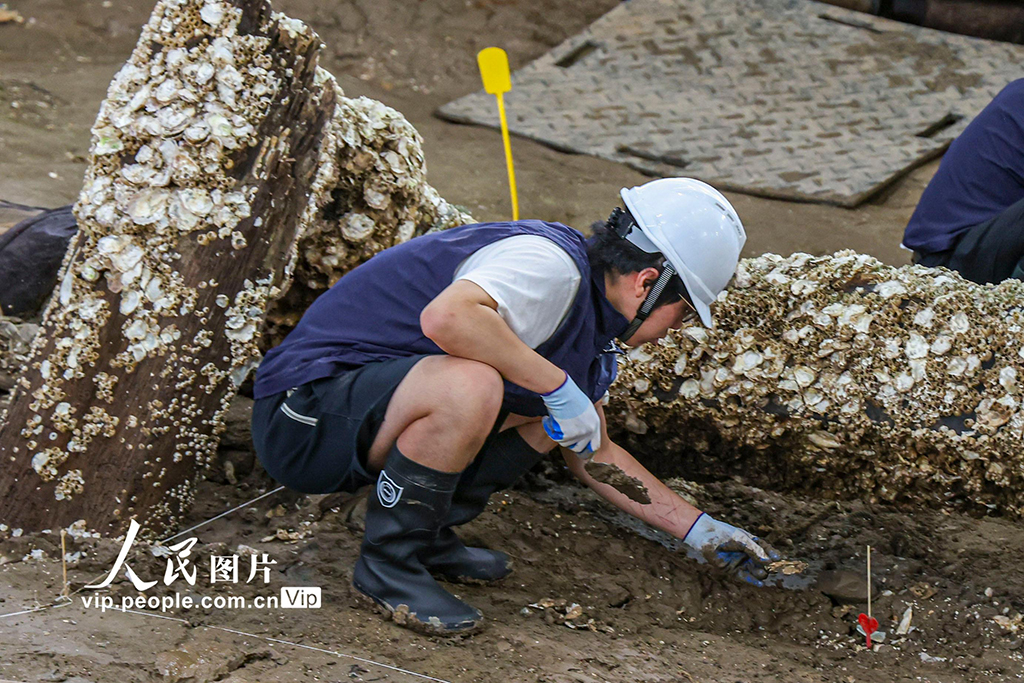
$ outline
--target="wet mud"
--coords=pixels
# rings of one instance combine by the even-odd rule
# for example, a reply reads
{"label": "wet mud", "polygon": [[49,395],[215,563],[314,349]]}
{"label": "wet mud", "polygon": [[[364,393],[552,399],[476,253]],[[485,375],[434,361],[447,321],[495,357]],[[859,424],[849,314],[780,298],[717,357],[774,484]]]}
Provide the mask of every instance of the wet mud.
{"label": "wet mud", "polygon": [[[362,519],[346,493],[321,506],[325,498],[278,494],[201,529],[192,559],[199,572],[196,586],[159,584],[146,594],[275,595],[285,586],[321,586],[323,602],[319,609],[173,610],[163,614],[185,622],[84,608],[80,592],[70,606],[5,620],[0,631],[0,676],[13,680],[68,679],[142,681],[178,680],[161,670],[185,672],[195,681],[339,680],[348,676],[353,661],[206,628],[216,626],[371,659],[453,681],[676,681],[684,670],[696,680],[790,681],[909,680],[941,682],[1018,680],[1022,664],[1020,620],[1024,579],[1017,565],[1024,548],[1024,530],[1009,521],[867,504],[808,500],[764,491],[733,481],[701,485],[673,480],[671,486],[689,491],[702,509],[758,534],[780,549],[790,562],[809,564],[801,576],[776,572],[763,590],[733,582],[699,560],[643,537],[617,523],[616,512],[585,488],[567,484],[536,490],[517,489],[495,496],[482,516],[459,530],[467,542],[509,552],[517,567],[507,580],[492,586],[443,585],[486,615],[482,631],[469,637],[439,639],[413,633],[381,617],[351,585],[351,570],[360,548]],[[60,544],[54,533],[13,536],[10,530],[0,533],[0,580],[7,588],[0,606],[5,612],[46,601],[61,588]],[[121,545],[109,539],[68,537],[72,591],[108,570]],[[265,553],[274,560],[269,581],[210,586],[207,577],[211,555]],[[257,494],[272,483],[258,469],[237,486],[205,482],[189,523],[204,520]],[[888,638],[869,653],[856,629],[858,613],[865,611],[865,546],[873,546],[873,612]],[[127,560],[140,577],[159,580],[167,562],[139,544]],[[361,663],[351,680],[414,680],[407,676]],[[122,575],[104,594],[117,598],[139,595]],[[912,619],[901,636],[896,633],[910,608]]]}
{"label": "wet mud", "polygon": [[613,464],[594,461],[593,458],[585,464],[585,471],[597,481],[611,486],[634,502],[648,505],[651,501],[647,489],[639,479],[630,476]]}

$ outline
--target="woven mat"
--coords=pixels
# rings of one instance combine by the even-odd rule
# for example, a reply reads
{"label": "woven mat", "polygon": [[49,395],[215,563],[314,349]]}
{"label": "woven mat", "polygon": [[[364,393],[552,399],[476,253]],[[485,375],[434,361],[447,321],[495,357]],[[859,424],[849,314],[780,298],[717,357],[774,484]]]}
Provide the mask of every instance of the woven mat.
{"label": "woven mat", "polygon": [[[506,96],[511,131],[556,148],[615,160],[654,176],[690,175],[728,189],[773,197],[855,206],[919,164],[937,156],[1005,84],[1024,75],[1024,46],[999,43],[911,26],[807,0],[630,0],[513,75],[513,91]],[[498,127],[495,98],[481,91],[447,104],[438,111],[444,119]]]}

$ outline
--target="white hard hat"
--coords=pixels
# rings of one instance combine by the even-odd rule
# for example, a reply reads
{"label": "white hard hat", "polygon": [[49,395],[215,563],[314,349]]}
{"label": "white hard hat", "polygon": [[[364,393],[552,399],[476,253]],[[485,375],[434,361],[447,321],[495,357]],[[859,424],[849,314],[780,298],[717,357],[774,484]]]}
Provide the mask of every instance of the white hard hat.
{"label": "white hard hat", "polygon": [[733,207],[722,194],[706,183],[690,178],[663,178],[632,188],[623,188],[620,194],[639,229],[632,230],[625,238],[644,252],[661,253],[681,278],[704,325],[710,328],[713,324],[710,305],[726,286],[734,274],[746,236],[740,219]]}

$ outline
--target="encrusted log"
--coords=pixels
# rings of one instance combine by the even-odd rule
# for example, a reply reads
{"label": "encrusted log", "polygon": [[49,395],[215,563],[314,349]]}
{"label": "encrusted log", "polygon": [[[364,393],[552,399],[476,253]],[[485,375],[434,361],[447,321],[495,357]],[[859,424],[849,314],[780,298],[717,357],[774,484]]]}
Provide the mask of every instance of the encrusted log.
{"label": "encrusted log", "polygon": [[112,82],[93,130],[90,163],[75,211],[80,229],[66,256],[57,295],[51,300],[0,436],[0,522],[27,529],[57,528],[84,518],[89,528],[119,530],[134,516],[153,534],[173,526],[190,502],[198,469],[213,456],[222,416],[239,383],[258,356],[257,343],[267,304],[295,253],[296,237],[316,209],[309,197],[320,165],[321,144],[334,110],[337,89],[332,78],[317,67],[320,39],[303,24],[272,12],[265,0],[160,0],[131,57]]}
{"label": "encrusted log", "polygon": [[688,327],[659,344],[634,349],[621,364],[620,379],[613,388],[609,412],[628,445],[661,475],[717,478],[738,474],[755,485],[812,492],[820,495],[1024,514],[1024,412],[1021,408],[1024,367],[1024,284],[1013,279],[997,286],[978,286],[949,271],[913,266],[894,268],[852,251],[828,256],[765,256],[741,262],[733,286],[716,302],[716,328]]}

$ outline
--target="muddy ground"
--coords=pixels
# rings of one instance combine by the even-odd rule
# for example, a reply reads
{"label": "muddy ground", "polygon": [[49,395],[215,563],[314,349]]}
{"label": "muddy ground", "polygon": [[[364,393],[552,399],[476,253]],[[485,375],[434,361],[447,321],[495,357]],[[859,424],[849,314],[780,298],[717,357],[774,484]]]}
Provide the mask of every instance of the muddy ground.
{"label": "muddy ground", "polygon": [[[498,587],[452,587],[487,615],[488,629],[474,637],[447,642],[411,634],[373,615],[349,586],[360,537],[359,501],[276,495],[203,528],[191,559],[200,567],[195,589],[176,581],[171,588],[199,594],[275,595],[284,586],[321,586],[323,606],[316,610],[172,610],[165,615],[188,622],[84,608],[81,591],[67,607],[0,619],[0,678],[21,681],[414,681],[413,676],[338,656],[205,627],[216,626],[367,658],[452,681],[633,682],[718,681],[998,681],[1023,679],[1024,527],[1016,521],[775,495],[732,481],[681,486],[711,513],[757,532],[811,567],[782,586],[759,590],[730,583],[680,552],[631,531],[590,495],[565,483],[557,463],[527,486],[497,497],[482,518],[466,527],[469,538],[512,554],[518,571]],[[614,6],[613,0],[354,0],[347,2],[291,0],[275,6],[315,26],[327,46],[325,62],[349,95],[371,95],[404,112],[423,135],[433,185],[482,220],[509,216],[500,137],[493,131],[444,123],[430,114],[443,103],[479,87],[474,54],[491,43],[508,49],[513,68],[523,65]],[[26,21],[0,24],[0,199],[50,207],[73,201],[80,184],[92,121],[109,79],[128,55],[152,6],[148,0],[7,0]],[[898,265],[907,261],[898,244],[903,227],[935,163],[915,171],[875,200],[855,210],[730,195],[748,229],[747,254],[853,248]],[[631,170],[593,158],[562,154],[526,140],[513,140],[523,215],[584,226],[608,213],[620,187],[646,180]],[[9,528],[0,534],[0,615],[50,603],[62,588],[59,539],[55,534],[15,537]],[[191,518],[197,523],[274,486],[251,462],[243,429],[223,453],[240,484],[230,485],[221,465],[206,484]],[[241,553],[243,574],[249,561],[242,544],[276,560],[268,584],[209,585],[209,555]],[[69,539],[68,553],[84,552],[68,573],[73,590],[108,570],[120,546],[108,539]],[[854,630],[864,596],[864,549],[873,545],[875,615],[889,635],[870,653]],[[140,548],[129,562],[143,578],[160,579],[165,562]],[[106,595],[135,595],[134,589],[121,579]],[[911,606],[910,633],[892,632]]]}
{"label": "muddy ground", "polygon": [[[450,586],[452,591],[484,611],[488,624],[481,634],[458,640],[431,639],[405,631],[373,614],[349,583],[361,533],[359,498],[300,498],[279,494],[195,533],[201,541],[191,559],[199,569],[195,589],[179,578],[170,588],[192,595],[277,595],[283,586],[321,586],[323,606],[315,610],[170,610],[163,615],[187,619],[187,623],[84,607],[81,599],[98,591],[81,591],[68,606],[0,621],[0,677],[20,681],[313,681],[413,681],[415,677],[337,656],[204,627],[214,626],[359,656],[452,681],[624,682],[712,681],[716,682],[987,681],[1019,680],[1024,664],[1021,636],[1002,627],[995,617],[1017,617],[1024,578],[1018,566],[1024,533],[1018,523],[995,519],[980,520],[934,512],[914,513],[855,503],[815,501],[767,493],[732,481],[685,488],[710,513],[729,518],[776,543],[790,558],[809,561],[808,577],[787,577],[786,586],[755,589],[730,582],[690,558],[614,524],[615,516],[587,492],[534,477],[532,486],[496,496],[483,516],[465,528],[469,541],[504,549],[515,559],[516,572],[499,586]],[[61,590],[59,539],[52,534],[6,539],[0,546],[0,581],[11,588],[0,606],[4,613],[47,602]],[[69,576],[73,589],[108,572],[120,546],[108,539],[72,541],[68,553],[84,552]],[[205,519],[270,485],[258,472],[237,487],[206,483],[193,519]],[[869,653],[855,630],[857,614],[865,609],[864,549],[873,545],[874,613],[888,633],[884,643]],[[240,584],[209,584],[209,555],[242,554]],[[250,547],[276,561],[268,584],[245,583]],[[127,563],[144,579],[160,579],[166,564],[139,546]],[[123,579],[103,594],[119,599],[138,593]],[[893,631],[911,607],[910,632],[902,636]],[[160,584],[149,595],[171,594]]]}

